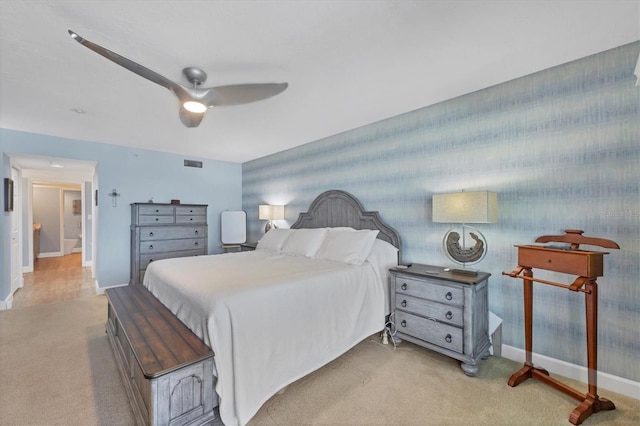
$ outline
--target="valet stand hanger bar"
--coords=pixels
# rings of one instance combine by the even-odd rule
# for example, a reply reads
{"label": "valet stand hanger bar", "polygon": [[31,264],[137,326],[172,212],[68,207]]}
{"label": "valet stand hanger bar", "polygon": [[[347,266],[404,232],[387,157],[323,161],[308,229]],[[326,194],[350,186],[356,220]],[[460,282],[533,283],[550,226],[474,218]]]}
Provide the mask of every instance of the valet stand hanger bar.
{"label": "valet stand hanger bar", "polygon": [[[523,367],[509,378],[508,385],[514,387],[530,378],[534,378],[580,401],[580,405],[573,410],[569,418],[570,423],[578,425],[591,415],[600,411],[616,409],[613,402],[598,396],[597,391],[597,331],[598,289],[596,278],[603,275],[603,255],[608,252],[580,250],[579,246],[583,244],[616,249],[620,248],[618,244],[610,240],[582,236],[583,230],[566,230],[563,236],[544,236],[537,238],[535,242],[540,243],[556,242],[569,243],[570,247],[522,245],[518,247],[518,267],[511,272],[503,272],[502,274],[510,277],[523,279],[525,343],[525,362]],[[532,344],[533,282],[542,283],[564,288],[585,294],[586,329],[588,376],[588,392],[584,394],[551,377],[547,370],[534,366],[532,360]],[[545,280],[534,278],[532,268],[578,275],[573,284],[567,285]]]}
{"label": "valet stand hanger bar", "polygon": [[506,275],[512,278],[520,278],[525,279],[536,282],[547,284],[554,286],[568,289],[573,291],[577,291],[585,293],[590,293],[590,290],[584,289],[582,288],[584,285],[587,279],[583,277],[579,277],[570,285],[563,284],[541,279],[532,277],[524,277],[526,276],[519,277],[518,275],[526,269],[523,267],[517,267],[514,271],[507,273],[503,273],[503,275]]}

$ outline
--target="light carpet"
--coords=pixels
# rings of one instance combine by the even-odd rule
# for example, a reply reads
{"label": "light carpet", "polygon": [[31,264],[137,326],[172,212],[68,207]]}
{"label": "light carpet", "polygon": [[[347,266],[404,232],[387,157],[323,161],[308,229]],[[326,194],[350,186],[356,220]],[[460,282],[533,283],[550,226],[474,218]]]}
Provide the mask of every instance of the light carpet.
{"label": "light carpet", "polygon": [[[369,338],[323,368],[290,385],[283,393],[269,399],[251,421],[250,426],[297,425],[569,425],[568,417],[579,402],[535,380],[529,380],[514,388],[508,387],[506,379],[522,365],[502,358],[491,357],[481,362],[479,374],[474,378],[465,376],[457,361],[409,343],[401,343],[396,350],[378,343],[376,338]],[[103,295],[52,304],[0,312],[0,425],[133,425],[134,421],[104,328],[107,303]],[[623,425],[640,424],[640,401],[601,389],[600,396],[614,401],[617,409],[591,415],[583,425]],[[580,391],[586,391],[586,384],[562,380]],[[289,342],[294,350],[296,342]]]}

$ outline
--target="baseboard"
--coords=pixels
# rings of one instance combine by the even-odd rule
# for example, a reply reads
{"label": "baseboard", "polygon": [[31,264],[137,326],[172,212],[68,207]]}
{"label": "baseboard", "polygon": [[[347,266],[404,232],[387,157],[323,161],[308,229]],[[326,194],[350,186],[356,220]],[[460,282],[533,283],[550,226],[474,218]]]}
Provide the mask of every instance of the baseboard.
{"label": "baseboard", "polygon": [[59,251],[57,252],[38,253],[38,258],[42,258],[57,257],[63,256],[64,254],[64,253]]}
{"label": "baseboard", "polygon": [[82,248],[73,248],[72,251],[72,253],[82,253]]}
{"label": "baseboard", "polygon": [[[587,389],[588,373],[588,368],[542,355],[532,353],[532,360],[534,365],[544,368],[551,373],[557,374],[567,378],[579,381],[585,384],[585,393]],[[632,398],[640,400],[640,382],[636,382],[625,378],[598,371],[597,378],[597,384],[598,388],[606,389]],[[525,351],[522,349],[502,344],[502,357],[519,362],[524,362],[525,358]]]}
{"label": "baseboard", "polygon": [[96,282],[96,294],[100,295],[104,294],[104,293],[107,289],[121,287],[130,285],[128,284],[130,283],[114,285],[106,287],[99,287],[97,281]]}
{"label": "baseboard", "polygon": [[0,302],[0,311],[7,310],[11,309],[12,305],[13,297],[13,293],[9,294],[5,300],[1,301]]}

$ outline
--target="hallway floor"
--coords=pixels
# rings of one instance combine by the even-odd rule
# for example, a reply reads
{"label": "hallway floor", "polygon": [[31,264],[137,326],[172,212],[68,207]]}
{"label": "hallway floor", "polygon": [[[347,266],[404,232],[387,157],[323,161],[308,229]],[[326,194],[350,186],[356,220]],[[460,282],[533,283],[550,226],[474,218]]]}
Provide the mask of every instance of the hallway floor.
{"label": "hallway floor", "polygon": [[38,259],[35,265],[34,272],[23,274],[24,282],[23,288],[17,290],[13,297],[12,309],[17,309],[32,306],[54,303],[86,296],[96,295],[95,282],[91,276],[91,267],[82,267],[82,253],[73,253],[65,256]]}

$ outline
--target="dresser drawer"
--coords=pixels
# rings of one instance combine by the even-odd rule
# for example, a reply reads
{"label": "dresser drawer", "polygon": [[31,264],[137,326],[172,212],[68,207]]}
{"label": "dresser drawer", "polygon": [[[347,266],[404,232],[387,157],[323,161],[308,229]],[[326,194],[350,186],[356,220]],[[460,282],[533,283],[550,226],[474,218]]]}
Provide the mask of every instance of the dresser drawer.
{"label": "dresser drawer", "polygon": [[414,315],[401,311],[396,311],[396,328],[398,332],[410,335],[427,342],[437,345],[455,352],[463,353],[463,330],[459,328]]}
{"label": "dresser drawer", "polygon": [[163,224],[171,224],[175,223],[174,215],[140,215],[138,218],[138,225]]}
{"label": "dresser drawer", "polygon": [[177,206],[175,210],[176,215],[199,216],[206,216],[206,206]]}
{"label": "dresser drawer", "polygon": [[399,293],[436,301],[441,303],[464,306],[464,293],[462,289],[458,287],[447,286],[439,283],[435,280],[424,280],[420,281],[402,276],[395,278],[395,291]]}
{"label": "dresser drawer", "polygon": [[175,207],[174,206],[160,205],[140,205],[138,211],[139,215],[173,215]]}
{"label": "dresser drawer", "polygon": [[207,254],[203,248],[199,249],[193,250],[186,250],[175,252],[166,252],[145,254],[140,256],[140,269],[146,269],[151,262],[163,259],[194,256]]}
{"label": "dresser drawer", "polygon": [[396,308],[410,313],[444,322],[461,327],[463,326],[463,309],[459,307],[444,304],[403,294],[397,294],[396,299]]}
{"label": "dresser drawer", "polygon": [[176,215],[175,219],[177,224],[181,224],[194,223],[192,224],[206,223],[206,216],[196,215]]}
{"label": "dresser drawer", "polygon": [[199,238],[204,237],[207,233],[207,226],[180,226],[170,227],[164,226],[166,227],[149,227],[141,228],[140,233],[140,241],[150,241],[170,239]]}
{"label": "dresser drawer", "polygon": [[206,249],[203,238],[193,238],[191,239],[165,240],[161,241],[151,241],[141,242],[140,247],[140,253],[144,254],[188,250],[199,249],[201,248]]}

